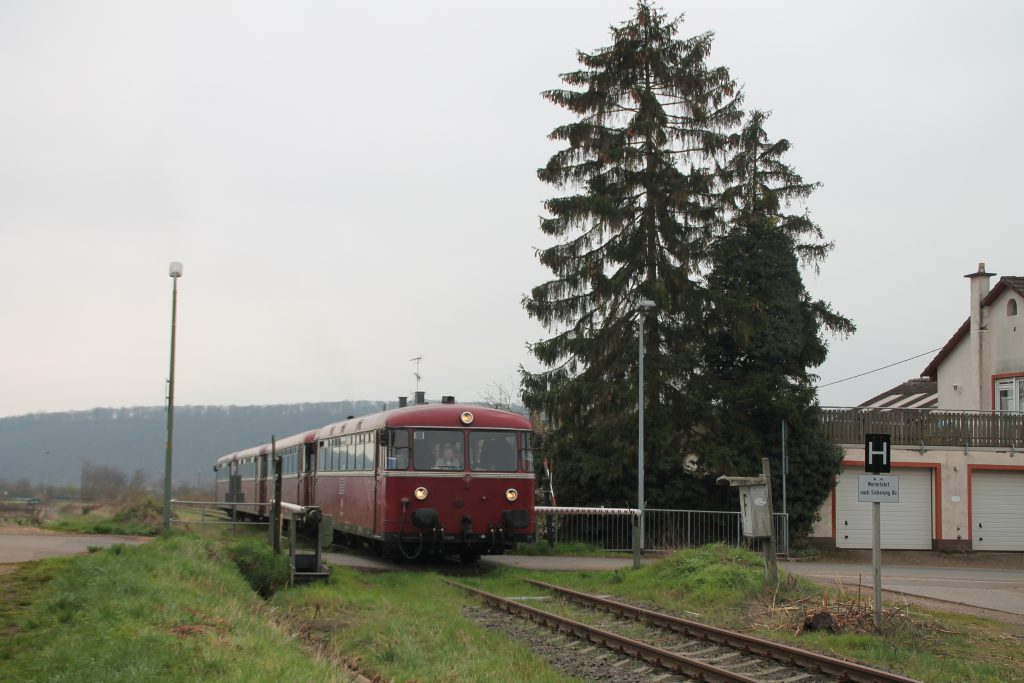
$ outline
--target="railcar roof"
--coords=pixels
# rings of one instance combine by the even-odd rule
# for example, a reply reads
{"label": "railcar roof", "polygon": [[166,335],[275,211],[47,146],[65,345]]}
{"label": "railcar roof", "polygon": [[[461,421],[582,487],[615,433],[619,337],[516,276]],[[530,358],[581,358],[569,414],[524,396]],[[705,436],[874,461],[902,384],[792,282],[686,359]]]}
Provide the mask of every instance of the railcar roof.
{"label": "railcar roof", "polygon": [[[508,429],[531,430],[532,426],[528,418],[522,415],[504,410],[469,404],[420,404],[353,418],[276,440],[277,450],[334,436],[389,427],[459,428],[468,427],[484,429]],[[228,463],[270,452],[271,444],[266,443],[222,456],[215,461],[217,469]],[[473,422],[469,425],[462,424],[461,415],[465,412],[473,413]]]}
{"label": "railcar roof", "polygon": [[[528,418],[516,413],[482,406],[465,404],[421,404],[381,412],[357,418],[353,418],[326,426],[320,430],[319,437],[323,438],[361,431],[391,427],[447,427],[458,428],[467,427],[501,429],[514,429],[531,430],[532,426]],[[461,416],[465,411],[473,414],[473,423],[467,426],[461,422]]]}

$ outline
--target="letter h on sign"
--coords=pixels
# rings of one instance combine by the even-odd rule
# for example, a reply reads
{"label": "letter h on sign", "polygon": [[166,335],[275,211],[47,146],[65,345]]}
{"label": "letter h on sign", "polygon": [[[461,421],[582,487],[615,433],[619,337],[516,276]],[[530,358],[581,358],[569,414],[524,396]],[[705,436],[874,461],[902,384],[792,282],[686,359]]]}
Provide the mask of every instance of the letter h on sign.
{"label": "letter h on sign", "polygon": [[866,434],[865,441],[865,471],[876,474],[891,472],[891,439],[889,434]]}

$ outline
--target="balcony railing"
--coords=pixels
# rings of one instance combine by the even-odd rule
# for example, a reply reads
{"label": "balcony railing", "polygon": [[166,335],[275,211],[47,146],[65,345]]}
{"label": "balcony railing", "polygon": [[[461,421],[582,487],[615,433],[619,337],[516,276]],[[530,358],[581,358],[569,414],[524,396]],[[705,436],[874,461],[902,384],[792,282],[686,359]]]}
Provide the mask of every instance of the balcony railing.
{"label": "balcony railing", "polygon": [[910,409],[853,408],[823,408],[823,423],[826,435],[835,442],[841,444],[863,444],[866,433],[889,433],[893,446],[944,446],[1024,449],[1024,413],[1000,413],[969,411],[946,411]]}

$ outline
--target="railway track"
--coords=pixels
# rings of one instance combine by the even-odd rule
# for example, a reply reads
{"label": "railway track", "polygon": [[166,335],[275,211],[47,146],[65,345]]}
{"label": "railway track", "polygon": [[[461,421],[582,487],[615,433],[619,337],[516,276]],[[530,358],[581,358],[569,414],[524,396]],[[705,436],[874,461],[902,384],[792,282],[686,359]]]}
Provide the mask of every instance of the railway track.
{"label": "railway track", "polygon": [[781,644],[684,619],[655,611],[533,580],[527,581],[585,608],[605,611],[619,618],[640,623],[654,630],[641,640],[545,611],[462,584],[448,581],[452,585],[478,596],[492,607],[612,651],[622,656],[615,666],[624,666],[632,662],[642,667],[629,672],[623,669],[623,680],[646,678],[657,681],[694,680],[711,683],[812,683],[835,681],[854,683],[917,683],[914,679]]}

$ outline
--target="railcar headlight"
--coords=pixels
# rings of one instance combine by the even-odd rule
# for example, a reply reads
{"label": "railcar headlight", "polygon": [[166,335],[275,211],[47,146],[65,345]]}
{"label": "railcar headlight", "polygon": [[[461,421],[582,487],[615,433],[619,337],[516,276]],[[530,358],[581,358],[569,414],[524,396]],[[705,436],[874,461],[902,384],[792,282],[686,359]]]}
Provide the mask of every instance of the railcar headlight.
{"label": "railcar headlight", "polygon": [[508,502],[515,502],[518,498],[518,492],[515,488],[511,488],[505,491],[505,496]]}
{"label": "railcar headlight", "polygon": [[417,500],[422,501],[428,498],[428,490],[424,487],[421,486],[416,488],[414,492],[414,496]]}
{"label": "railcar headlight", "polygon": [[460,414],[460,419],[463,424],[468,425],[472,424],[475,418],[472,412],[466,411]]}

